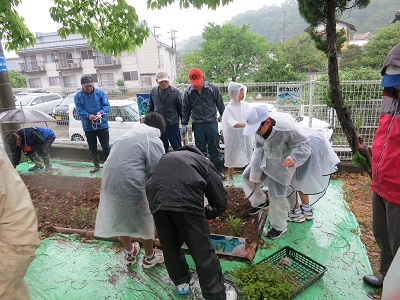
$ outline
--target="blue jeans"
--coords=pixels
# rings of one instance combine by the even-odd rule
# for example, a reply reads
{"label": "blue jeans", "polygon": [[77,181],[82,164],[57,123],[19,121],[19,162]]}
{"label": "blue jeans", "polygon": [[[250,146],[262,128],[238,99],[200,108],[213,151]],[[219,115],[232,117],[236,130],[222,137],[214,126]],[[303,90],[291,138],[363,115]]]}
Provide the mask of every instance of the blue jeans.
{"label": "blue jeans", "polygon": [[218,128],[218,124],[216,121],[211,123],[193,123],[192,128],[194,133],[195,143],[196,146],[205,156],[210,155],[210,159],[218,171],[222,171],[223,165],[223,160],[222,156],[220,152],[219,139]]}
{"label": "blue jeans", "polygon": [[171,145],[174,150],[175,150],[182,146],[181,137],[179,126],[179,124],[175,125],[166,127],[165,133],[161,135],[161,139],[164,145],[165,151],[165,153],[169,152],[169,144]]}
{"label": "blue jeans", "polygon": [[90,155],[93,161],[98,163],[99,157],[98,159],[97,142],[97,137],[101,145],[105,157],[105,161],[107,159],[111,148],[109,142],[109,132],[108,128],[105,129],[103,129],[91,131],[85,131],[85,135],[87,140],[90,153]]}

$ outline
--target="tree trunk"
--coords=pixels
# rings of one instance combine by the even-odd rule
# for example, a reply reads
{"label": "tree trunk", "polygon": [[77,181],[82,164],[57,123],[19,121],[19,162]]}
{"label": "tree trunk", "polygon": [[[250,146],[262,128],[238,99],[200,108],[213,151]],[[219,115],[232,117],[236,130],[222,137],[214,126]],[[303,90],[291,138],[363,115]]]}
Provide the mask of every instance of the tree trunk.
{"label": "tree trunk", "polygon": [[349,108],[344,102],[340,86],[338,72],[336,37],[336,0],[327,0],[327,19],[326,30],[328,49],[328,67],[329,81],[331,89],[331,100],[332,102],[343,131],[347,139],[353,155],[358,154],[364,157],[366,161],[362,165],[365,171],[371,176],[372,172],[371,165],[371,151],[364,143],[364,141],[357,131],[351,118]]}

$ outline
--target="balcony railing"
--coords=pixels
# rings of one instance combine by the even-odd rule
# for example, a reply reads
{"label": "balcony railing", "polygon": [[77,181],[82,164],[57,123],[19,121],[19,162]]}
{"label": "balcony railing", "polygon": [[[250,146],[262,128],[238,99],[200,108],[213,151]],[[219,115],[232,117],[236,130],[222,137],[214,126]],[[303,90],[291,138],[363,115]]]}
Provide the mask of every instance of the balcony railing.
{"label": "balcony railing", "polygon": [[56,69],[57,71],[64,70],[78,69],[82,69],[82,63],[80,58],[74,58],[70,59],[60,59],[56,60]]}
{"label": "balcony railing", "polygon": [[45,72],[46,70],[44,61],[34,61],[36,62],[32,62],[20,63],[20,66],[22,73],[26,73],[41,72]]}
{"label": "balcony railing", "polygon": [[95,65],[95,68],[110,67],[119,67],[121,66],[120,61],[120,60],[121,59],[110,56],[97,56],[94,61]]}

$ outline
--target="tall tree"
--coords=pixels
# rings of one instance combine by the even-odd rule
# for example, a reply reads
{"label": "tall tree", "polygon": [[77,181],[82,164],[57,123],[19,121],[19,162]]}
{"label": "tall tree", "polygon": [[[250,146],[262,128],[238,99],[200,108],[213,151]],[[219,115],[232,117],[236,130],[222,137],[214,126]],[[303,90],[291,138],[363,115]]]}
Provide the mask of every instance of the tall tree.
{"label": "tall tree", "polygon": [[366,65],[376,69],[380,69],[386,57],[388,52],[396,45],[400,43],[400,34],[399,36],[400,28],[400,21],[390,25],[376,30],[374,34],[369,40],[367,44],[364,47],[363,65]]}
{"label": "tall tree", "polygon": [[317,50],[315,43],[307,33],[302,33],[292,37],[288,39],[283,42],[283,56],[286,62],[292,66],[294,71],[298,72],[321,71],[326,71],[327,59],[326,55],[321,51]]}
{"label": "tall tree", "polygon": [[357,69],[361,67],[362,65],[363,52],[361,47],[357,45],[350,45],[346,48],[348,49],[343,49],[341,52],[340,59],[339,64],[340,62],[340,68],[342,69],[346,68],[353,69]]}
{"label": "tall tree", "polygon": [[326,28],[327,51],[328,57],[328,71],[331,94],[331,100],[342,128],[345,134],[353,154],[353,161],[358,163],[363,166],[364,170],[371,176],[371,154],[370,150],[364,143],[363,139],[358,132],[351,117],[349,106],[345,104],[340,86],[338,71],[337,38],[336,22],[338,17],[345,11],[352,8],[364,8],[369,4],[370,0],[298,0],[299,11],[302,16],[312,27],[316,27],[320,24],[325,24]]}
{"label": "tall tree", "polygon": [[249,30],[249,25],[238,26],[231,24],[217,25],[210,23],[205,28],[202,34],[204,40],[201,44],[201,49],[203,60],[203,66],[205,75],[209,78],[219,82],[225,82],[229,77],[235,82],[239,77],[242,81],[251,72],[259,66],[261,57],[265,56],[266,48],[266,43],[264,37]]}
{"label": "tall tree", "polygon": [[23,88],[27,87],[26,76],[20,73],[13,70],[9,70],[9,75],[11,83],[12,88]]}

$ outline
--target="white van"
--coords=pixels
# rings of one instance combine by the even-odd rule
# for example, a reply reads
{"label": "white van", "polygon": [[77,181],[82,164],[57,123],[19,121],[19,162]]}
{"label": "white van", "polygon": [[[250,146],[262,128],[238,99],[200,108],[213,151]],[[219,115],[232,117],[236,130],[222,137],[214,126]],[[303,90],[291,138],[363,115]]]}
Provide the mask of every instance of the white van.
{"label": "white van", "polygon": [[[108,121],[110,137],[110,144],[113,144],[117,139],[130,130],[134,130],[136,126],[140,125],[140,117],[138,113],[138,109],[137,102],[133,100],[110,100],[110,109],[108,113]],[[79,142],[86,141],[85,133],[84,133],[80,117],[77,112],[74,103],[69,104],[69,108],[68,112],[69,116],[69,136],[71,141],[75,141]]]}

